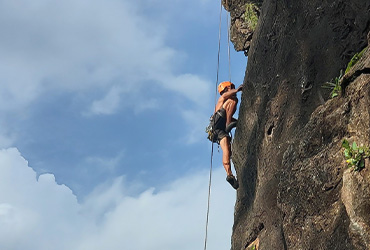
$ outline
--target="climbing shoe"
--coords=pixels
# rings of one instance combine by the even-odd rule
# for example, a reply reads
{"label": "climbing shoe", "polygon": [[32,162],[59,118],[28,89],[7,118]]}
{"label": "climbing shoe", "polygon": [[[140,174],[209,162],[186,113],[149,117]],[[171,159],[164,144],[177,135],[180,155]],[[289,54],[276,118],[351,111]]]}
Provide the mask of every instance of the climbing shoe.
{"label": "climbing shoe", "polygon": [[230,133],[232,129],[236,127],[237,124],[237,120],[235,119],[225,128],[225,132]]}
{"label": "climbing shoe", "polygon": [[236,179],[233,175],[229,175],[226,177],[226,181],[230,183],[230,184],[234,189],[238,189],[239,185],[237,180]]}

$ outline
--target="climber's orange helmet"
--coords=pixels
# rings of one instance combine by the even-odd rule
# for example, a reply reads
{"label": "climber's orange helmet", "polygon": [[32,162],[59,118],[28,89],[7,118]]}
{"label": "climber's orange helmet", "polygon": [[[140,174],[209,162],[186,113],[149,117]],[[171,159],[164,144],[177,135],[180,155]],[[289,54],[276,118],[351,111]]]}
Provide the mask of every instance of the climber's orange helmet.
{"label": "climber's orange helmet", "polygon": [[218,92],[221,94],[225,89],[225,88],[230,86],[231,88],[235,88],[235,85],[229,81],[223,81],[225,82],[221,82],[218,86]]}

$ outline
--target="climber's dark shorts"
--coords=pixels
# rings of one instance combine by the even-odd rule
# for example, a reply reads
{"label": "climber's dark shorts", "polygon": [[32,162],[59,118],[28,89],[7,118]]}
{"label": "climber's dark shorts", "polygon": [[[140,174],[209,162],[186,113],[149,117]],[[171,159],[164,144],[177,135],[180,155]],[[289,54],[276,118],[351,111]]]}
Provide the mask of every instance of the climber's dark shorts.
{"label": "climber's dark shorts", "polygon": [[225,137],[229,137],[230,139],[230,135],[228,133],[221,129],[217,129],[216,128],[215,133],[217,136],[217,141],[218,143]]}
{"label": "climber's dark shorts", "polygon": [[225,131],[226,127],[226,111],[224,108],[220,108],[215,114],[216,115],[218,115],[216,119],[215,126],[214,126],[215,128],[214,133],[217,138],[216,141],[219,145],[219,143],[223,138],[228,137],[230,138],[229,134]]}

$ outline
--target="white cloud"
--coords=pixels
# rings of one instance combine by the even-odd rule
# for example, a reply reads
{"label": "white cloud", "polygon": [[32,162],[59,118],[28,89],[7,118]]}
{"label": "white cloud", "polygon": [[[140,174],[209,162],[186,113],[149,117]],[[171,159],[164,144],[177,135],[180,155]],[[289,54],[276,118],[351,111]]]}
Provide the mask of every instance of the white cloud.
{"label": "white cloud", "polygon": [[121,90],[116,87],[112,87],[103,99],[94,101],[91,106],[90,110],[87,114],[99,114],[97,115],[104,114],[114,114],[118,107],[119,107]]}
{"label": "white cloud", "polygon": [[150,99],[141,100],[136,102],[136,104],[134,108],[135,113],[137,114],[142,112],[146,110],[154,110],[159,108],[160,107],[160,103],[158,99],[152,98],[148,98]]}
{"label": "white cloud", "polygon": [[93,102],[87,111],[81,113],[86,116],[99,115],[108,115],[113,114],[125,108],[129,108],[137,114],[142,112],[148,110],[158,109],[160,106],[159,101],[155,98],[147,98],[140,96],[139,91],[135,89],[128,87],[116,86],[112,86],[109,90],[101,99],[93,101]]}
{"label": "white cloud", "polygon": [[109,158],[110,157],[101,157],[94,155],[95,156],[90,156],[85,159],[86,165],[91,165],[96,166],[96,170],[93,171],[114,171],[123,158],[124,156],[124,151],[120,151],[122,152],[117,153],[117,155],[113,157]]}
{"label": "white cloud", "polygon": [[[76,198],[68,187],[61,185],[56,185],[54,176],[49,174],[41,175],[38,181],[36,179],[36,174],[31,168],[27,167],[27,162],[22,158],[17,149],[0,150],[0,204],[1,208],[0,227],[0,249],[58,249],[53,246],[57,241],[61,249],[68,249],[69,242],[73,242],[77,234],[81,229],[80,225],[86,224],[83,217],[79,216],[78,212],[79,208]],[[76,222],[72,228],[68,223],[72,221]],[[64,238],[63,242],[59,238],[62,234]],[[47,240],[42,239],[47,235]]]}
{"label": "white cloud", "polygon": [[[35,250],[46,250],[50,249],[63,250],[75,249],[80,250],[120,249],[163,250],[184,250],[202,248],[204,241],[208,183],[208,172],[198,172],[170,182],[159,190],[151,188],[137,196],[130,196],[127,192],[123,178],[119,177],[113,183],[97,189],[93,192],[82,202],[78,203],[76,198],[68,187],[56,184],[53,175],[49,174],[41,175],[37,181],[35,171],[27,166],[27,162],[21,156],[16,148],[0,150],[0,248],[18,250],[24,249]],[[235,195],[235,191],[226,183],[224,170],[220,167],[214,170],[211,200],[208,245],[209,249],[228,249],[230,245],[231,230]]]}
{"label": "white cloud", "polygon": [[172,76],[165,78],[162,84],[167,88],[183,94],[190,100],[197,104],[198,106],[203,108],[209,105],[209,98],[210,88],[211,84],[198,76],[190,74],[184,74],[176,76]]}
{"label": "white cloud", "polygon": [[[165,44],[166,35],[165,24],[161,23],[152,15],[148,17],[140,11],[140,7],[135,1],[121,0],[113,0],[104,2],[96,0],[89,1],[85,0],[79,1],[68,0],[64,1],[53,1],[43,0],[31,1],[21,0],[19,1],[0,1],[0,28],[2,35],[0,42],[0,52],[2,56],[0,63],[0,81],[2,85],[0,89],[0,111],[12,111],[23,108],[49,91],[88,91],[95,88],[107,93],[104,98],[93,102],[91,108],[91,114],[111,114],[117,111],[117,107],[125,101],[119,90],[124,86],[125,90],[141,89],[149,82],[156,84],[160,87],[179,93],[197,103],[198,93],[188,94],[198,87],[201,91],[206,91],[207,82],[194,75],[174,73],[175,66],[179,66],[178,59],[182,53]],[[132,94],[141,94],[137,91]]]}

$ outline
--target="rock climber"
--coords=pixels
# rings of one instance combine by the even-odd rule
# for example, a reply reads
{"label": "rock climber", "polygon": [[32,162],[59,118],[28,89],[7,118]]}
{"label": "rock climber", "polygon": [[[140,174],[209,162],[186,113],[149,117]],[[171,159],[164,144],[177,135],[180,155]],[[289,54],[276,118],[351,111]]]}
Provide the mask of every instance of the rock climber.
{"label": "rock climber", "polygon": [[218,90],[221,96],[219,98],[215,107],[215,114],[217,113],[219,117],[215,127],[215,134],[217,137],[217,141],[221,147],[223,154],[222,161],[227,174],[226,180],[230,183],[233,188],[236,189],[239,187],[239,183],[233,174],[231,168],[230,160],[232,152],[231,151],[231,139],[229,133],[232,127],[236,127],[236,119],[232,117],[236,111],[238,100],[236,93],[242,90],[243,85],[240,85],[236,90],[234,84],[229,81],[224,81],[226,82],[221,82],[218,86]]}

